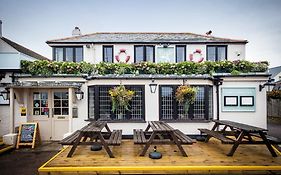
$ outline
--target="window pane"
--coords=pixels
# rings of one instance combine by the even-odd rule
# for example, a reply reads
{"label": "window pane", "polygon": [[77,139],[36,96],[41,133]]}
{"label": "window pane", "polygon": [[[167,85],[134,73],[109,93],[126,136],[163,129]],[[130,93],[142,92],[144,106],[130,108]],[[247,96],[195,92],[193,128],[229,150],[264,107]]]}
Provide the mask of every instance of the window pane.
{"label": "window pane", "polygon": [[54,115],[61,115],[61,108],[54,108]]}
{"label": "window pane", "polygon": [[185,47],[183,46],[177,46],[176,49],[176,53],[177,59],[176,57],[176,62],[181,62],[185,61]]}
{"label": "window pane", "polygon": [[174,47],[169,47],[165,48],[161,47],[158,47],[157,50],[157,56],[156,61],[157,63],[162,62],[169,62],[173,63],[175,62],[175,58]]}
{"label": "window pane", "polygon": [[54,95],[54,99],[61,99],[62,97],[61,98],[61,93],[59,92],[55,92]]}
{"label": "window pane", "polygon": [[48,107],[48,105],[47,100],[41,100],[41,107]]}
{"label": "window pane", "polygon": [[154,52],[154,47],[152,46],[146,46],[146,61],[153,62]]}
{"label": "window pane", "polygon": [[111,62],[112,64],[113,60],[113,47],[111,46],[104,46],[104,53],[103,51],[104,55],[103,56],[104,62]]}
{"label": "window pane", "polygon": [[63,61],[63,48],[55,48],[55,60],[58,61]]}
{"label": "window pane", "polygon": [[61,100],[54,100],[54,107],[61,107]]}
{"label": "window pane", "polygon": [[62,107],[68,107],[68,100],[62,100]]}
{"label": "window pane", "polygon": [[69,108],[62,108],[62,115],[68,115],[68,111],[69,113],[68,109]]}
{"label": "window pane", "polygon": [[173,119],[173,115],[174,111],[173,110],[174,102],[173,87],[169,87],[166,86],[162,87],[161,88],[161,114],[162,114],[161,118],[164,120],[171,120]]}
{"label": "window pane", "polygon": [[216,47],[210,46],[208,46],[207,49],[207,60],[210,61],[216,61]]}
{"label": "window pane", "polygon": [[81,47],[77,48],[75,48],[75,52],[76,56],[75,54],[76,62],[80,62],[83,61],[83,48]]}
{"label": "window pane", "polygon": [[135,46],[135,58],[136,62],[139,62],[144,61],[144,47],[142,46]]}
{"label": "window pane", "polygon": [[217,55],[218,55],[217,59],[218,61],[222,60],[226,60],[226,47],[217,47]]}
{"label": "window pane", "polygon": [[73,60],[73,48],[66,48],[66,61],[72,62]]}
{"label": "window pane", "polygon": [[61,92],[62,96],[62,99],[68,99],[68,92]]}
{"label": "window pane", "polygon": [[33,111],[33,115],[40,115],[40,108],[34,108]]}

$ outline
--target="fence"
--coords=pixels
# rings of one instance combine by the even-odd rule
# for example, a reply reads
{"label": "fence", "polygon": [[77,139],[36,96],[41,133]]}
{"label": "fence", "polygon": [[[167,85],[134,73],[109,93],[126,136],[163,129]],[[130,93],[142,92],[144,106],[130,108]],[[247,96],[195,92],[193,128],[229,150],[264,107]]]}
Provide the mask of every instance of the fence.
{"label": "fence", "polygon": [[280,117],[281,119],[281,100],[279,99],[268,99],[267,102],[267,116],[272,117]]}

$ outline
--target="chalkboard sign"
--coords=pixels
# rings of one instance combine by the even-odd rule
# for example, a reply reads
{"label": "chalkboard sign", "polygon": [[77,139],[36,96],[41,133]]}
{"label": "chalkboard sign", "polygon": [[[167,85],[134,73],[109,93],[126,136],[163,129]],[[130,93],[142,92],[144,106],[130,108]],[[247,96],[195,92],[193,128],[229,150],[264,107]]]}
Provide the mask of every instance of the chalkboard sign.
{"label": "chalkboard sign", "polygon": [[17,147],[18,149],[20,145],[31,145],[33,149],[35,147],[36,141],[38,141],[40,142],[39,130],[38,123],[24,123],[20,125],[19,130],[17,145]]}

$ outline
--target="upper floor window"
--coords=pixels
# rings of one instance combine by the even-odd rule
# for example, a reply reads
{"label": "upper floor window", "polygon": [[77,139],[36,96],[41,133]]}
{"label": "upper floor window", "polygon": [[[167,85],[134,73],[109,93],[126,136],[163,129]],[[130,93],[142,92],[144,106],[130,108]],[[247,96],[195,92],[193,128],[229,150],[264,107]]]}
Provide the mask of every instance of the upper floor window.
{"label": "upper floor window", "polygon": [[186,46],[184,45],[177,45],[176,48],[176,60],[177,64],[178,62],[182,62],[186,61]]}
{"label": "upper floor window", "polygon": [[114,62],[113,59],[113,46],[103,46],[103,60],[104,62],[108,62],[113,63]]}
{"label": "upper floor window", "polygon": [[155,50],[154,46],[144,45],[137,45],[139,46],[135,46],[134,50],[135,56],[135,62],[139,62],[144,61],[154,62],[154,50]]}
{"label": "upper floor window", "polygon": [[58,61],[78,62],[84,61],[83,60],[83,47],[54,47],[53,50],[53,60]]}
{"label": "upper floor window", "polygon": [[226,60],[227,58],[227,46],[224,46],[218,45],[216,46],[207,46],[207,60],[210,61],[219,61]]}

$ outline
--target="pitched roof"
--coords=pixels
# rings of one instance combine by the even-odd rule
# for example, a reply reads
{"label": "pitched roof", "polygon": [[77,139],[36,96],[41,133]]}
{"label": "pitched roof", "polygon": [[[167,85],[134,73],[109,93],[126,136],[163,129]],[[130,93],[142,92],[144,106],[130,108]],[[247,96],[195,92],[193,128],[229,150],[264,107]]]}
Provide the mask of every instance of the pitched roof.
{"label": "pitched roof", "polygon": [[277,74],[281,72],[281,66],[276,66],[278,67],[269,68],[269,73],[273,75],[271,75],[272,78],[276,76]]}
{"label": "pitched roof", "polygon": [[77,36],[63,38],[51,40],[46,41],[47,44],[58,43],[147,43],[145,42],[154,43],[162,43],[166,42],[173,43],[245,43],[245,44],[249,41],[245,40],[240,40],[210,36],[191,33],[155,33],[147,32],[149,33],[129,32],[130,33],[124,32],[118,32],[114,33],[95,33]]}
{"label": "pitched roof", "polygon": [[17,50],[17,51],[29,56],[39,60],[49,60],[49,59],[29,49],[27,49],[27,48],[12,41],[4,37],[1,37],[2,40],[12,47]]}

